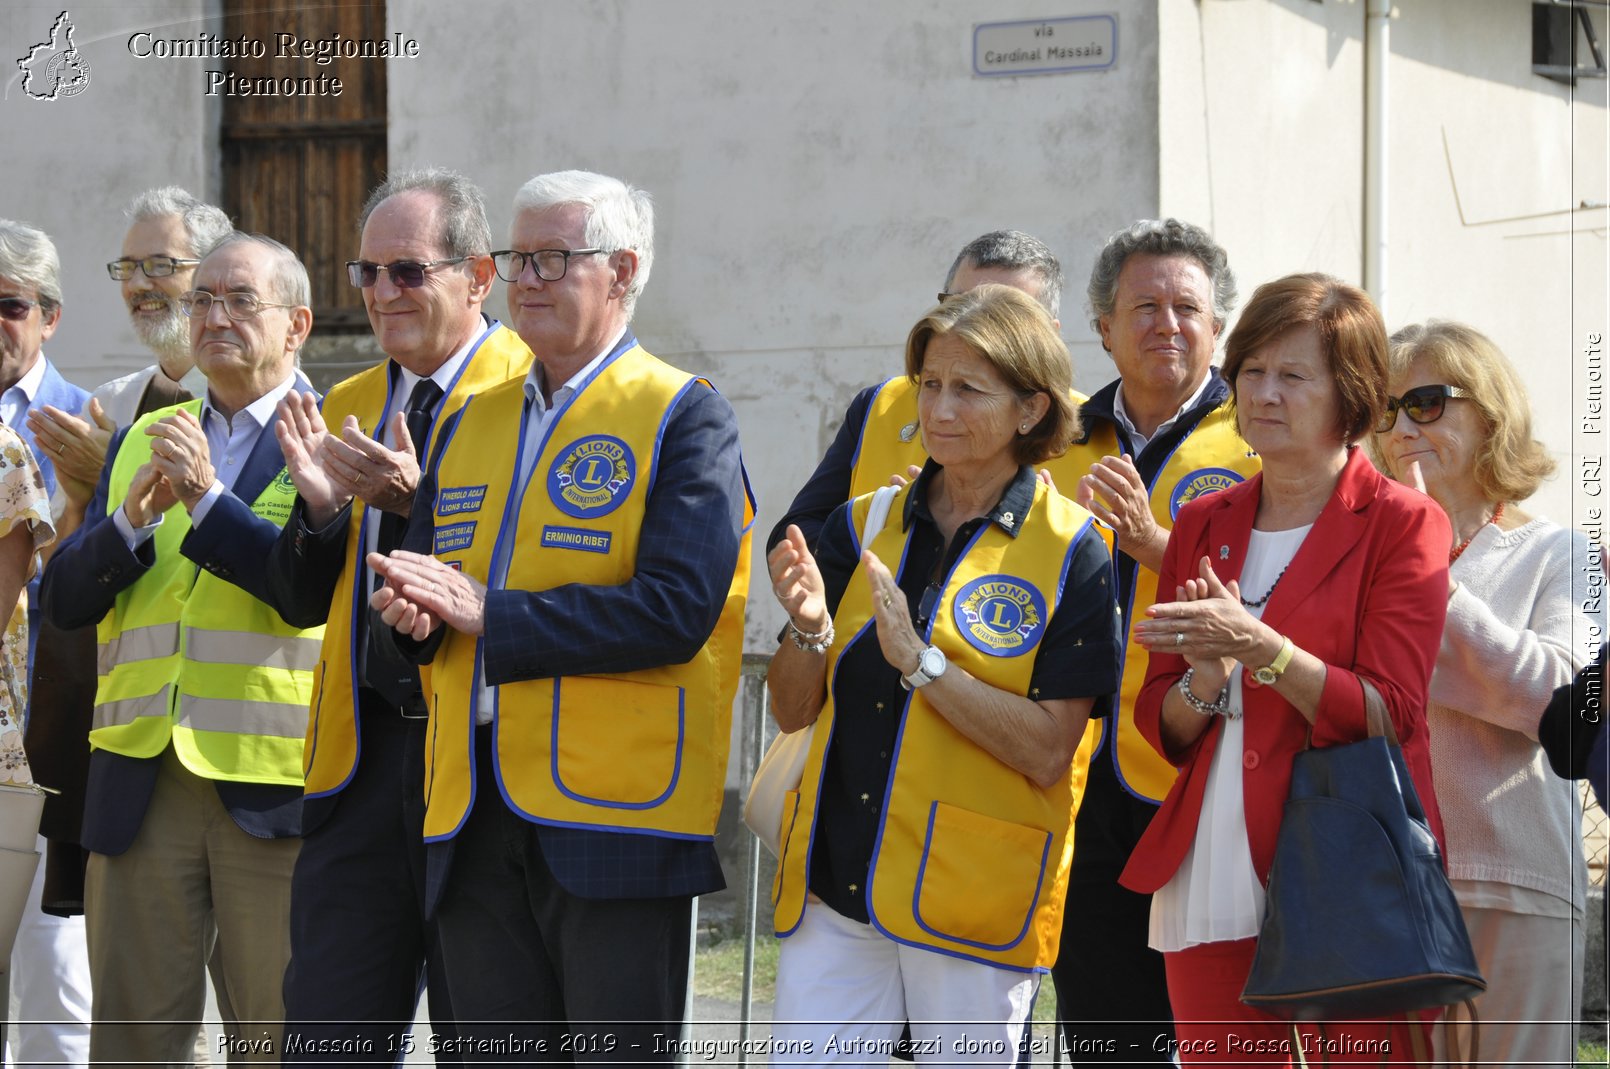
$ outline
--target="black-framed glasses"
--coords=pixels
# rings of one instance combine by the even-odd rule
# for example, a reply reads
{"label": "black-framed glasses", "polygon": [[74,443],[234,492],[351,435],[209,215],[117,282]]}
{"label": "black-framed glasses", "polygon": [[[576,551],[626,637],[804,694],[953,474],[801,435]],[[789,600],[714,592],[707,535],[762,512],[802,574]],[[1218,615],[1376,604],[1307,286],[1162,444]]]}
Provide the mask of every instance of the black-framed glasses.
{"label": "black-framed glasses", "polygon": [[162,254],[137,259],[125,257],[109,262],[106,266],[110,277],[114,280],[122,281],[131,279],[137,267],[147,278],[170,277],[179,267],[199,265],[200,259],[174,257]]}
{"label": "black-framed glasses", "polygon": [[18,297],[0,298],[0,319],[19,321],[25,319],[39,303]]}
{"label": "black-framed glasses", "polygon": [[499,277],[506,282],[517,282],[523,275],[527,261],[531,263],[539,279],[550,282],[561,280],[567,274],[569,261],[572,257],[605,253],[611,250],[600,248],[585,248],[576,250],[556,249],[543,249],[527,252],[512,250],[497,251],[492,253],[494,264]]}
{"label": "black-framed glasses", "polygon": [[359,289],[376,286],[380,270],[385,270],[395,286],[401,289],[419,288],[425,284],[427,273],[436,268],[458,264],[470,259],[469,255],[428,261],[398,261],[384,265],[362,260],[346,261],[350,285]]}
{"label": "black-framed glasses", "polygon": [[181,295],[179,299],[180,309],[186,316],[197,319],[206,319],[215,301],[221,303],[229,319],[236,321],[246,321],[254,318],[263,310],[269,308],[293,308],[297,305],[263,302],[254,293],[239,291],[216,295],[204,291],[192,290]]}
{"label": "black-framed glasses", "polygon": [[1475,396],[1464,388],[1443,384],[1435,384],[1417,387],[1406,392],[1399,398],[1388,397],[1381,419],[1376,428],[1377,433],[1387,433],[1395,426],[1397,412],[1401,409],[1413,423],[1423,425],[1435,422],[1443,416],[1447,399],[1470,399]]}
{"label": "black-framed glasses", "polygon": [[938,292],[937,297],[937,302],[941,304],[950,299],[959,295],[958,293],[943,290]]}

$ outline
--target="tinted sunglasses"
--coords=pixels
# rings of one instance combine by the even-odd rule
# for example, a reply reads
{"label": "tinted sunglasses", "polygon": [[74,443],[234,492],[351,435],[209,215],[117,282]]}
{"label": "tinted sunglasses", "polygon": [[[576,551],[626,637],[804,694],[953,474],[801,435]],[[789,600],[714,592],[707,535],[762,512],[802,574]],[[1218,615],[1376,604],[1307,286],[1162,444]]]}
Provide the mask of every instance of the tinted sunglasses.
{"label": "tinted sunglasses", "polygon": [[369,288],[377,284],[379,272],[383,270],[388,273],[393,284],[400,289],[419,288],[425,284],[427,273],[436,268],[461,263],[469,256],[457,257],[423,262],[399,261],[384,265],[362,260],[346,261],[350,285],[360,288]]}
{"label": "tinted sunglasses", "polygon": [[0,298],[0,317],[6,320],[17,321],[24,320],[39,303],[22,298],[14,297]]}
{"label": "tinted sunglasses", "polygon": [[1413,423],[1423,425],[1435,422],[1444,414],[1446,402],[1450,398],[1471,399],[1474,395],[1463,388],[1442,384],[1417,387],[1404,393],[1400,398],[1388,397],[1381,419],[1375,429],[1378,434],[1391,431],[1396,421],[1397,412],[1401,409]]}

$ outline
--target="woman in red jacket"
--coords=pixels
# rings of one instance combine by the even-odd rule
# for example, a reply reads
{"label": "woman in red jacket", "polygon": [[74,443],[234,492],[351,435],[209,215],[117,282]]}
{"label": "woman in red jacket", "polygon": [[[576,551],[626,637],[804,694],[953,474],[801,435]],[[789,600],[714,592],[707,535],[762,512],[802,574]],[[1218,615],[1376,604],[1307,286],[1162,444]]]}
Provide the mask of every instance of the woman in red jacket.
{"label": "woman in red jacket", "polygon": [[[1159,591],[1176,591],[1176,601],[1154,605],[1135,631],[1152,656],[1136,710],[1137,727],[1182,772],[1123,873],[1126,886],[1152,894],[1151,945],[1164,953],[1181,1064],[1289,1060],[1296,1054],[1285,1022],[1239,1003],[1263,914],[1264,892],[1295,755],[1305,747],[1353,742],[1368,736],[1367,708],[1389,717],[1435,832],[1441,837],[1430,773],[1424,705],[1446,613],[1448,521],[1432,500],[1380,476],[1355,443],[1377,424],[1386,401],[1387,336],[1378,310],[1362,291],[1323,275],[1296,275],[1259,287],[1227,342],[1225,376],[1231,383],[1241,434],[1263,459],[1262,475],[1186,505],[1179,513],[1165,556]],[[1338,1061],[1408,1061],[1413,1047],[1401,1020],[1301,1026],[1304,1052]]]}

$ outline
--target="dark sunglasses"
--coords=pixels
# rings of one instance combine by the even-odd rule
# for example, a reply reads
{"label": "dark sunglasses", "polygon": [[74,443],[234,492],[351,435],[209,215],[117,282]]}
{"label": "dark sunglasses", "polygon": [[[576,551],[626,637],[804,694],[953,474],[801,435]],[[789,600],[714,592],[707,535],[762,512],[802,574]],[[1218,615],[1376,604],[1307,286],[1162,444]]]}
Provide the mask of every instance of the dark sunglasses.
{"label": "dark sunglasses", "polygon": [[1388,397],[1386,407],[1376,428],[1376,433],[1387,433],[1395,426],[1397,412],[1401,409],[1413,423],[1423,425],[1435,422],[1443,416],[1447,399],[1471,399],[1475,395],[1459,387],[1441,384],[1417,387],[1404,393],[1400,398]]}
{"label": "dark sunglasses", "polygon": [[423,262],[399,261],[384,265],[362,260],[346,261],[350,285],[359,288],[370,288],[377,284],[380,270],[386,270],[393,284],[401,289],[419,288],[425,284],[427,272],[437,268],[461,263],[471,257],[465,256]]}
{"label": "dark sunglasses", "polygon": [[24,320],[39,303],[22,298],[14,297],[0,298],[0,318],[12,321]]}

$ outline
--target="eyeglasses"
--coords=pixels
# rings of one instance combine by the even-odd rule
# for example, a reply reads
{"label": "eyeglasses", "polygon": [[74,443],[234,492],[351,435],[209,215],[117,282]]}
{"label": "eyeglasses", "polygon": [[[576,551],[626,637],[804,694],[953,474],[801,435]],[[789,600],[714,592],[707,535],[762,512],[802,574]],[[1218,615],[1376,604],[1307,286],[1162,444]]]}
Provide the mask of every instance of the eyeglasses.
{"label": "eyeglasses", "polygon": [[947,291],[939,291],[937,295],[937,302],[941,304],[959,294]]}
{"label": "eyeglasses", "polygon": [[1381,419],[1376,428],[1377,433],[1389,433],[1395,424],[1397,412],[1401,408],[1413,423],[1423,425],[1435,422],[1443,416],[1447,398],[1470,399],[1475,396],[1463,388],[1442,384],[1420,386],[1408,391],[1399,398],[1388,398]]}
{"label": "eyeglasses", "polygon": [[131,279],[137,267],[148,278],[153,278],[170,276],[181,266],[194,266],[200,263],[199,259],[181,258],[158,254],[140,259],[122,258],[110,262],[106,265],[110,278],[120,281]]}
{"label": "eyeglasses", "polygon": [[527,261],[531,262],[538,278],[548,282],[558,281],[565,277],[571,257],[605,253],[609,251],[602,248],[586,248],[573,250],[557,249],[544,249],[527,252],[505,250],[493,252],[492,256],[499,277],[507,282],[516,282],[522,277]]}
{"label": "eyeglasses", "polygon": [[34,308],[39,306],[37,302],[17,297],[0,298],[0,318],[12,321],[19,321],[27,318]]}
{"label": "eyeglasses", "polygon": [[380,270],[386,270],[394,286],[403,289],[419,288],[425,284],[427,272],[440,267],[458,264],[470,258],[469,256],[461,256],[424,262],[408,261],[399,261],[384,265],[362,260],[346,261],[350,285],[359,288],[369,288],[377,284]]}
{"label": "eyeglasses", "polygon": [[262,302],[254,293],[242,291],[216,295],[194,289],[180,296],[179,301],[180,309],[186,316],[197,319],[207,318],[215,301],[221,303],[229,320],[244,321],[255,318],[264,308],[293,308],[297,305]]}

